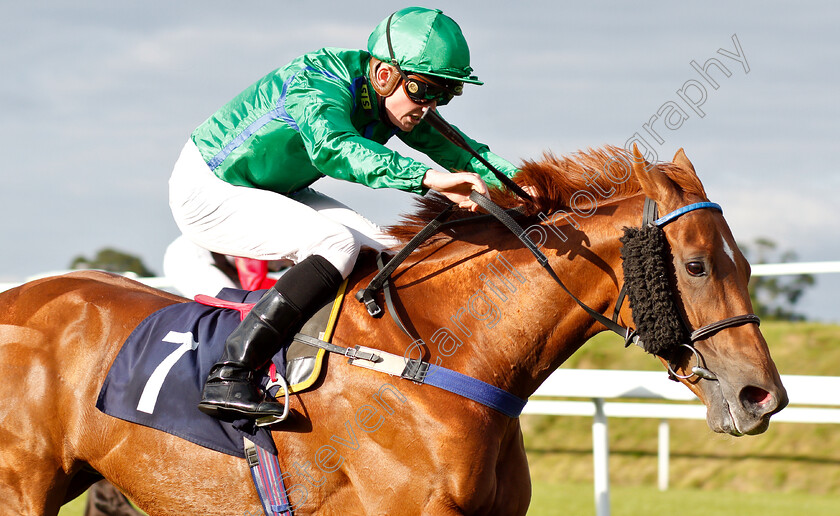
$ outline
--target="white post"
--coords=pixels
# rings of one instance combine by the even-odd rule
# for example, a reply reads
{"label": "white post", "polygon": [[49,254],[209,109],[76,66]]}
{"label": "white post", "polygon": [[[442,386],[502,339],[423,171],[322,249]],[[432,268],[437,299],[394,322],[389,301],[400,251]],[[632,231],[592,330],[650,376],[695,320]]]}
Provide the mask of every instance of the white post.
{"label": "white post", "polygon": [[658,485],[660,491],[667,491],[669,483],[669,421],[666,419],[661,419],[659,423],[658,435]]}
{"label": "white post", "polygon": [[607,420],[604,408],[604,400],[600,398],[592,398],[595,405],[595,411],[592,428],[593,444],[594,480],[596,516],[610,516],[609,482],[609,471],[608,456],[609,458]]}

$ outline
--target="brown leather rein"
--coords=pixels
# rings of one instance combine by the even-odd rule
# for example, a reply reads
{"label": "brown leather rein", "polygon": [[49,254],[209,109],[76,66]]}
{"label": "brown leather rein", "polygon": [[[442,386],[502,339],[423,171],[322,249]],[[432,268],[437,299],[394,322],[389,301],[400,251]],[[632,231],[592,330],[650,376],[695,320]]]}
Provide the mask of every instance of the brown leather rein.
{"label": "brown leather rein", "polygon": [[[515,234],[532,253],[540,264],[560,287],[582,308],[592,317],[610,330],[623,337],[626,346],[632,343],[643,346],[639,336],[634,329],[618,324],[617,319],[626,291],[626,284],[623,286],[614,310],[613,319],[607,318],[584,303],[566,287],[549,264],[547,258],[533,241],[525,234],[525,230],[510,216],[520,213],[515,210],[505,210],[483,196],[474,192],[469,197]],[[466,219],[446,222],[455,205],[450,205],[407,243],[403,249],[386,263],[379,257],[379,272],[371,281],[366,288],[357,292],[356,299],[365,304],[370,315],[374,317],[382,316],[383,311],[374,297],[377,291],[384,288],[386,302],[390,313],[399,327],[412,338],[417,338],[410,333],[400,319],[392,305],[389,281],[391,275],[410,253],[431,236],[454,224],[477,219]],[[759,324],[760,318],[753,314],[744,314],[727,318],[701,327],[691,332],[688,343],[675,344],[675,347],[688,347],[695,357],[696,362],[689,375],[680,375],[675,372],[673,366],[669,364],[668,369],[672,377],[689,378],[694,375],[709,380],[716,380],[717,376],[705,367],[703,358],[693,345],[696,341],[702,340],[724,329],[750,323]],[[691,204],[678,209],[660,218],[656,218],[656,202],[646,198],[642,224],[652,224],[660,227],[687,213],[699,209],[713,209],[723,212],[718,203],[704,202]]]}

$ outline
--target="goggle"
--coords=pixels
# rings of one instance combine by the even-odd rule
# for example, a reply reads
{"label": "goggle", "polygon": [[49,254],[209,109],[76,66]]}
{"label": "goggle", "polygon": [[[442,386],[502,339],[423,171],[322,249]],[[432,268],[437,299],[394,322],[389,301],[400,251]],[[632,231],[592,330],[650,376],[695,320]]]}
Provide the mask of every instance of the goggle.
{"label": "goggle", "polygon": [[464,84],[456,81],[446,81],[451,84],[442,85],[429,78],[415,74],[405,74],[400,70],[403,79],[402,84],[406,95],[414,102],[421,105],[429,104],[435,101],[438,106],[445,105],[451,101],[454,96],[462,94]]}
{"label": "goggle", "polygon": [[390,64],[394,66],[401,76],[405,93],[415,103],[423,105],[435,102],[440,106],[447,104],[454,96],[463,94],[463,83],[459,81],[447,80],[442,84],[428,77],[412,74],[407,75],[402,69],[395,57],[390,34],[390,24],[395,13],[392,13],[387,22],[386,29],[386,37],[391,60]]}

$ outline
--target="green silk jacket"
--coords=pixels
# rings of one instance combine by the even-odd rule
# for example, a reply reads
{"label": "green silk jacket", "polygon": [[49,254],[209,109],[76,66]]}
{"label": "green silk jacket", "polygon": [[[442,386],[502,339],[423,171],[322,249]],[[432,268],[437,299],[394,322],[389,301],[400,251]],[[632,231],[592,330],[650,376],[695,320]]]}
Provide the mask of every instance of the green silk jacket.
{"label": "green silk jacket", "polygon": [[[191,136],[205,161],[219,178],[234,185],[264,189],[286,194],[302,189],[325,175],[362,184],[374,188],[390,187],[421,194],[427,191],[420,182],[429,166],[388,149],[383,145],[395,134],[409,146],[427,155],[441,166],[451,171],[462,170],[476,172],[492,187],[500,184],[491,172],[468,153],[454,145],[423,121],[410,132],[401,132],[380,119],[377,96],[368,77],[370,54],[364,51],[326,48],[300,57],[260,79],[219,110],[196,129]],[[477,152],[510,178],[518,171],[512,164],[492,153],[487,146],[464,137]]]}

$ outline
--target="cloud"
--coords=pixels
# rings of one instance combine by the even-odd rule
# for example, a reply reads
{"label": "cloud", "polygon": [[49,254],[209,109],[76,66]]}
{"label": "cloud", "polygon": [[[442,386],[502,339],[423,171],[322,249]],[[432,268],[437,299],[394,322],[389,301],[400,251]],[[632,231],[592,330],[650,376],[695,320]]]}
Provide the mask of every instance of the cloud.
{"label": "cloud", "polygon": [[796,251],[801,261],[836,260],[840,253],[840,242],[835,238],[827,238],[832,231],[832,225],[825,222],[836,219],[838,212],[836,204],[830,199],[814,196],[813,192],[794,186],[781,190],[777,187],[761,185],[746,189],[734,189],[722,192],[715,196],[715,200],[723,206],[725,216],[738,242],[748,242],[760,237],[768,238],[778,244],[781,249]]}
{"label": "cloud", "polygon": [[[797,248],[802,259],[836,259],[840,252],[828,235],[836,231],[835,193],[840,190],[833,151],[840,136],[840,105],[835,101],[839,72],[840,40],[829,36],[840,21],[840,9],[828,1],[814,7],[715,2],[693,5],[666,2],[562,4],[540,0],[523,4],[469,1],[454,3],[445,9],[465,30],[473,55],[473,66],[487,85],[467,88],[463,96],[441,111],[448,119],[510,160],[539,157],[545,149],[563,153],[606,143],[622,145],[695,73],[689,64],[692,59],[702,63],[722,47],[731,48],[731,35],[737,32],[752,69],[748,75],[735,68],[718,90],[709,92],[707,117],[694,116],[676,131],[668,132],[659,157],[667,159],[684,146],[714,200],[721,203],[738,239],[773,236],[783,248]],[[172,2],[118,3],[94,0],[81,4],[56,1],[8,4],[0,21],[0,110],[0,133],[5,149],[0,237],[8,251],[0,256],[0,274],[23,276],[62,266],[77,254],[90,254],[110,244],[143,255],[153,269],[176,232],[166,205],[166,181],[181,146],[195,126],[257,78],[302,53],[323,46],[364,47],[371,28],[394,8],[390,1],[374,0],[366,4],[257,1],[234,9],[221,2]],[[382,223],[391,222],[407,203],[406,194],[328,183],[323,187]]]}

